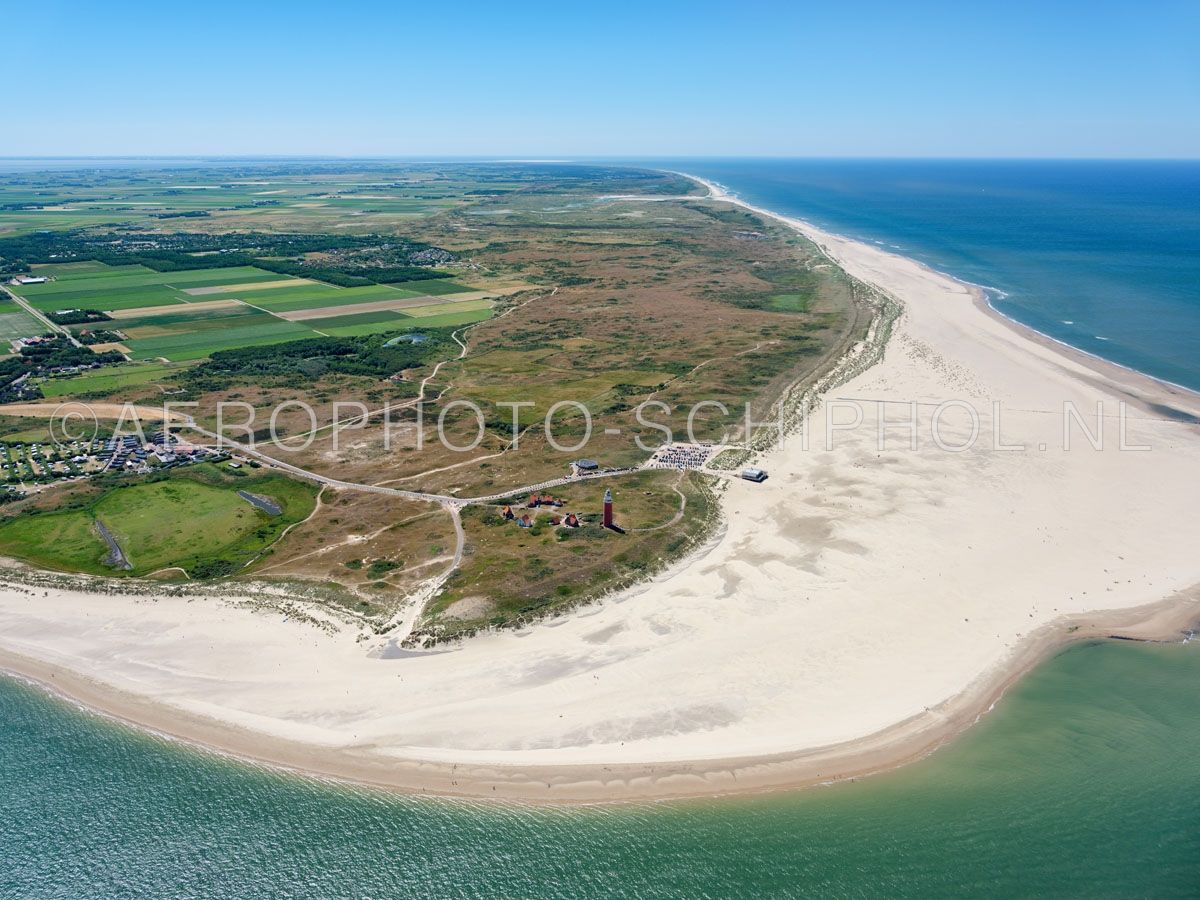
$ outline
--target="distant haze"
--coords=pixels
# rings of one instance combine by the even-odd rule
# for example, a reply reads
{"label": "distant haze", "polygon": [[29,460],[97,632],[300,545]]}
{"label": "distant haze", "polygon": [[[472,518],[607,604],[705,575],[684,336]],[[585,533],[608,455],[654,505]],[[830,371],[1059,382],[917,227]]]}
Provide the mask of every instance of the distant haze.
{"label": "distant haze", "polygon": [[249,4],[102,4],[50,2],[8,4],[4,18],[5,156],[235,154],[598,156],[623,155],[1195,157],[1200,153],[1200,4],[1187,0],[1070,2],[661,3]]}

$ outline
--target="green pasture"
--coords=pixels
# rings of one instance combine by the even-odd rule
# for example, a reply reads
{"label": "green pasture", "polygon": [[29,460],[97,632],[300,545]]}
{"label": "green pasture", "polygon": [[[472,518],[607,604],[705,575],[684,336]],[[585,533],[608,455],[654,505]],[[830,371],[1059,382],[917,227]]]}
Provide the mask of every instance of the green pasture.
{"label": "green pasture", "polygon": [[127,266],[98,272],[90,269],[73,274],[65,274],[46,284],[20,286],[14,288],[36,308],[45,312],[77,308],[96,309],[108,311],[201,302],[222,298],[238,292],[224,292],[206,295],[189,295],[183,291],[188,288],[205,287],[286,280],[290,277],[247,266],[156,273],[139,266]]}
{"label": "green pasture", "polygon": [[110,266],[104,263],[92,260],[67,263],[35,264],[31,267],[32,275],[59,278],[89,275],[97,276],[108,275],[128,275],[138,273],[147,273],[154,271],[141,265]]}
{"label": "green pasture", "polygon": [[492,301],[486,300],[476,300],[474,301],[450,302],[437,303],[429,305],[403,308],[403,313],[408,316],[419,318],[428,318],[446,314],[485,311],[491,309],[493,305]]}
{"label": "green pasture", "polygon": [[330,328],[389,323],[395,325],[411,318],[399,311],[383,310],[383,311],[352,314],[307,320],[307,324],[326,332]]}
{"label": "green pasture", "polygon": [[165,358],[175,362],[199,359],[219,350],[276,343],[317,336],[313,330],[305,325],[278,320],[274,320],[269,323],[210,331],[193,332],[132,340],[126,343],[134,359],[150,359]]}
{"label": "green pasture", "polygon": [[141,325],[131,327],[122,322],[121,329],[131,342],[175,335],[210,333],[216,331],[226,332],[231,329],[243,329],[261,326],[274,326],[284,321],[267,313],[245,307],[239,310],[233,310],[239,314],[230,316],[183,318],[178,321],[154,321]]}
{"label": "green pasture", "polygon": [[[412,327],[429,328],[451,327],[470,324],[488,319],[491,314],[490,309],[480,309],[476,310],[452,311],[441,314],[424,316],[412,319]],[[451,308],[455,308],[466,304],[456,304]]]}
{"label": "green pasture", "polygon": [[417,295],[428,295],[437,296],[450,294],[471,292],[477,289],[467,287],[447,279],[435,278],[391,283],[390,286],[401,289],[414,291]]}
{"label": "green pasture", "polygon": [[169,377],[180,370],[181,366],[148,363],[129,363],[106,367],[83,374],[74,376],[48,379],[40,385],[44,396],[49,399],[87,394],[111,393],[127,387],[138,386]]}
{"label": "green pasture", "polygon": [[403,290],[386,285],[371,285],[348,288],[332,288],[328,290],[316,290],[317,285],[294,289],[282,288],[255,295],[252,301],[254,305],[273,312],[288,312],[387,300],[407,299],[423,295],[413,291]]}
{"label": "green pasture", "polygon": [[[98,497],[76,502],[76,506],[48,512],[20,514],[0,525],[0,553],[52,569],[115,575],[144,575],[165,567],[180,566],[195,576],[236,573],[278,537],[287,526],[305,518],[313,509],[316,487],[275,474],[232,477],[207,464],[175,471],[161,480],[135,482],[111,487]],[[94,527],[99,518],[115,537],[134,568],[126,572],[113,571],[102,563],[109,549]],[[271,517],[236,494],[240,488],[270,498],[282,508],[282,515]]]}
{"label": "green pasture", "polygon": [[183,304],[178,304],[151,309],[141,315],[116,319],[109,323],[89,323],[70,327],[75,331],[107,326],[107,327],[127,331],[143,327],[167,327],[183,324],[234,319],[251,315],[265,315],[260,311],[244,305],[236,305],[223,308],[209,309],[196,309]]}
{"label": "green pasture", "polygon": [[[387,322],[363,323],[355,325],[346,325],[334,327],[320,327],[321,332],[334,337],[361,337],[376,334],[383,334],[408,330],[413,327],[411,319],[400,318]],[[404,324],[407,321],[409,325]]]}
{"label": "green pasture", "polygon": [[330,327],[325,324],[333,320],[327,319],[310,320],[310,324],[327,334],[339,337],[356,337],[368,335],[419,329],[463,326],[487,319],[490,314],[490,310],[469,310],[464,312],[454,312],[417,318],[401,315],[391,321],[368,322]]}
{"label": "green pasture", "polygon": [[8,342],[21,338],[37,336],[44,334],[49,330],[46,325],[28,313],[18,305],[7,299],[0,299],[0,352],[8,352]]}
{"label": "green pasture", "polygon": [[[188,288],[271,280],[282,280],[287,277],[250,266],[238,266],[213,269],[197,269],[168,272],[143,271],[117,274],[113,272],[88,272],[61,277],[54,281],[43,284],[21,286],[18,291],[31,297],[82,291],[110,292],[114,290],[152,285],[167,285],[179,288]],[[123,270],[136,267],[118,267]]]}
{"label": "green pasture", "polygon": [[31,305],[44,313],[70,309],[96,309],[108,312],[133,308],[178,305],[186,302],[185,295],[164,285],[144,285],[117,290],[87,290],[64,292],[43,296],[32,296],[26,298]]}

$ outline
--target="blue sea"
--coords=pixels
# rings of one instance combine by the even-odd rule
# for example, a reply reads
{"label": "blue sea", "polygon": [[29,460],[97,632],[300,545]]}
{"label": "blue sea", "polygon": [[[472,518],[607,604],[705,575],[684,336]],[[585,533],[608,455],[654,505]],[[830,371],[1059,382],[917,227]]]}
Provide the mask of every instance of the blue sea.
{"label": "blue sea", "polygon": [[1200,161],[750,160],[672,159],[644,163],[695,174],[717,182],[753,204],[807,220],[830,231],[877,244],[989,289],[991,303],[1006,315],[1077,348],[1168,381],[1200,390]]}
{"label": "blue sea", "polygon": [[[1168,645],[1097,642],[1068,649],[1021,681],[980,724],[937,754],[898,771],[827,788],[738,799],[559,809],[408,798],[278,773],[207,755],[98,718],[12,679],[0,678],[0,898],[230,897],[530,897],[941,896],[1188,897],[1200,894],[1200,643]],[[750,201],[895,250],[990,289],[998,309],[1056,338],[1173,382],[1200,388],[1200,163],[773,161],[655,160],[655,165],[688,171],[718,181]]]}

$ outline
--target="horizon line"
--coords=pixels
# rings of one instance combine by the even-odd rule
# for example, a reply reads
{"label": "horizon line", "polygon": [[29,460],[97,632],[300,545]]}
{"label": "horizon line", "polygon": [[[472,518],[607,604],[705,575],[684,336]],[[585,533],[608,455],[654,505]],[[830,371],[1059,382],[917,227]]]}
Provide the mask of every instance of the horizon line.
{"label": "horizon line", "polygon": [[314,160],[365,161],[384,160],[421,161],[466,160],[511,163],[552,163],[622,160],[804,160],[921,161],[1138,162],[1200,162],[1200,156],[1054,156],[1020,155],[997,156],[981,155],[882,155],[848,154],[844,155],[812,154],[808,155],[760,154],[557,154],[546,156],[507,154],[421,154],[399,155],[375,154],[268,153],[196,153],[39,154],[0,154],[0,161],[29,160],[189,160]]}

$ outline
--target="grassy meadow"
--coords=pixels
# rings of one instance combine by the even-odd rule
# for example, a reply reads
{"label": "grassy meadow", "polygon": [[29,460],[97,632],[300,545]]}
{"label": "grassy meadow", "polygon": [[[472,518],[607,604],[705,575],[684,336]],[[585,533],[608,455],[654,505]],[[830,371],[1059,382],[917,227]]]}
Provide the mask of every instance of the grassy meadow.
{"label": "grassy meadow", "polygon": [[[24,513],[0,524],[0,553],[50,569],[105,575],[145,575],[166,567],[182,567],[193,577],[234,574],[255,558],[291,524],[302,520],[313,510],[316,488],[275,474],[249,474],[235,478],[233,471],[209,464],[174,471],[160,479],[115,482],[97,495],[67,501],[66,508]],[[103,565],[109,549],[94,525],[101,520],[118,542],[134,568],[124,573]],[[240,489],[271,498],[284,510],[280,516],[270,517],[237,494]]]}
{"label": "grassy meadow", "polygon": [[[429,328],[464,325],[488,319],[493,302],[476,299],[455,300],[455,295],[477,297],[473,289],[443,279],[347,288],[274,273],[248,266],[157,272],[141,266],[107,266],[99,262],[38,266],[35,271],[55,280],[45,283],[12,287],[41,312],[91,308],[112,315],[113,322],[70,326],[74,334],[101,327],[121,330],[131,360],[193,362],[222,350],[266,345],[321,335],[348,337],[404,330],[418,325]],[[43,333],[46,328],[12,303],[11,320],[0,303],[0,340]],[[354,312],[356,305],[415,300],[412,310]],[[139,383],[108,371],[115,387]],[[302,322],[288,320],[286,313],[311,313]],[[65,396],[63,383],[45,396]]]}

